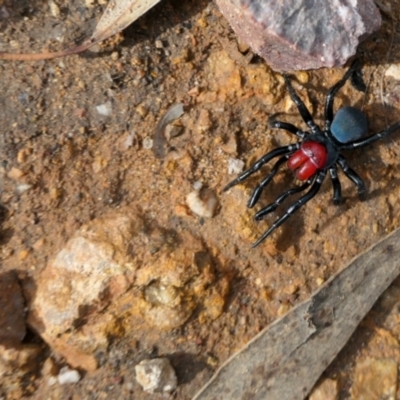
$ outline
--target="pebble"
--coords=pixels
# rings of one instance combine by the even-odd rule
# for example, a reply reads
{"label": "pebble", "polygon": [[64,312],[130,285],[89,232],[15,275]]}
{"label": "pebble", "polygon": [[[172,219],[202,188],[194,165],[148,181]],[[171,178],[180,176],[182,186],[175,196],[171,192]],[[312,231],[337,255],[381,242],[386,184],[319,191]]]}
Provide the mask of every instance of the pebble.
{"label": "pebble", "polygon": [[238,174],[242,172],[244,168],[245,164],[242,160],[238,159],[230,158],[228,160],[228,174]]}
{"label": "pebble", "polygon": [[166,358],[158,358],[156,359],[148,359],[142,360],[139,364],[135,366],[136,380],[142,386],[143,390],[151,393],[156,392],[170,393],[176,389],[177,385],[177,379],[176,374],[168,359]]}
{"label": "pebble", "polygon": [[16,192],[19,194],[21,194],[27,191],[32,188],[32,185],[30,184],[20,184],[16,186]]}
{"label": "pebble", "polygon": [[152,148],[153,146],[153,139],[149,138],[151,137],[147,137],[143,139],[143,148],[148,150]]}
{"label": "pebble", "polygon": [[201,190],[196,190],[188,194],[186,198],[186,202],[191,211],[200,217],[211,218],[214,216],[218,202],[215,194],[212,190],[208,189],[203,189]]}
{"label": "pebble", "polygon": [[386,70],[385,75],[387,77],[391,77],[397,80],[400,80],[400,65],[398,64],[393,64]]}
{"label": "pebble", "polygon": [[103,104],[96,106],[96,110],[98,113],[99,114],[103,116],[111,116],[112,112],[112,105],[110,101]]}
{"label": "pebble", "polygon": [[66,366],[66,367],[61,368],[60,372],[57,378],[58,381],[60,385],[74,383],[80,382],[79,381],[81,377],[78,371],[77,370],[73,370]]}

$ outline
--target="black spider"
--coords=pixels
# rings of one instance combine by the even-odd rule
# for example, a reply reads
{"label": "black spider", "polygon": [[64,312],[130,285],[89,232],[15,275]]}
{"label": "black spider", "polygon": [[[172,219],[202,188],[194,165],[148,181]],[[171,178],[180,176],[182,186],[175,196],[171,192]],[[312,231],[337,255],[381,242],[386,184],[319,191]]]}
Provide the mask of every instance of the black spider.
{"label": "black spider", "polygon": [[368,125],[365,114],[357,108],[351,107],[340,108],[334,117],[333,112],[334,97],[358,67],[358,60],[356,60],[341,79],[328,92],[325,103],[325,127],[323,131],[315,123],[308,109],[293,89],[289,76],[284,75],[285,82],[291,99],[296,105],[302,118],[312,132],[302,131],[292,124],[275,120],[270,122],[271,127],[285,130],[295,135],[300,139],[297,143],[277,148],[266,154],[222,190],[225,191],[242,182],[251,175],[260,170],[262,166],[274,158],[279,157],[269,174],[256,187],[247,205],[251,209],[258,201],[263,190],[271,181],[278,171],[279,167],[287,161],[290,169],[296,171],[296,176],[303,184],[290,189],[281,194],[276,200],[256,213],[255,219],[260,220],[273,211],[290,196],[303,191],[311,185],[311,189],[290,206],[287,210],[253,245],[253,248],[267,238],[270,234],[317,194],[328,171],[329,172],[333,187],[333,198],[334,204],[339,204],[341,200],[341,186],[338,176],[338,166],[342,169],[345,175],[356,185],[360,197],[365,193],[366,189],[364,182],[354,170],[350,168],[341,152],[343,150],[360,148],[371,144],[378,140],[383,138],[400,128],[399,122],[380,132],[367,137]]}

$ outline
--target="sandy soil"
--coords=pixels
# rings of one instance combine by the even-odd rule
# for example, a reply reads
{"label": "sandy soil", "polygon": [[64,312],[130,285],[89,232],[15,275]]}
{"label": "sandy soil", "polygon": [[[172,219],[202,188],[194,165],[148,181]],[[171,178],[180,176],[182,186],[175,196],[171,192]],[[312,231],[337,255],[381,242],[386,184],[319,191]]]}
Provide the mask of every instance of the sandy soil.
{"label": "sandy soil", "polygon": [[[73,386],[48,386],[38,370],[26,375],[24,386],[9,397],[32,396],[36,398],[85,399],[151,398],[135,383],[133,365],[145,354],[170,354],[180,382],[175,399],[189,399],[212,374],[217,367],[265,326],[304,299],[355,256],[399,226],[400,174],[399,170],[400,132],[364,150],[345,153],[350,165],[362,176],[368,187],[367,200],[359,202],[354,186],[342,176],[344,204],[333,206],[331,186],[327,179],[319,195],[262,245],[252,251],[251,244],[277,217],[277,213],[257,224],[252,221],[253,212],[246,209],[247,198],[261,177],[252,178],[226,194],[220,191],[234,176],[228,174],[228,158],[240,158],[247,165],[274,147],[292,142],[294,138],[285,132],[268,129],[269,115],[281,112],[280,119],[303,126],[296,110],[289,101],[281,77],[266,67],[261,59],[239,51],[234,34],[212,1],[163,1],[124,32],[123,40],[114,39],[98,52],[43,62],[0,62],[0,114],[1,118],[0,157],[2,220],[1,270],[16,269],[27,293],[28,285],[80,226],[112,210],[128,207],[137,210],[164,229],[176,231],[184,238],[186,231],[200,237],[214,258],[218,274],[230,276],[230,291],[224,314],[206,327],[194,317],[179,330],[155,334],[153,349],[137,341],[133,333],[114,343],[103,357],[100,368]],[[61,14],[56,16],[47,2],[37,2],[4,0],[0,3],[10,14],[0,16],[0,49],[18,52],[62,49],[90,35],[104,8],[96,3],[89,7],[79,1],[57,2]],[[400,27],[385,14],[382,29],[361,46],[359,53],[368,87],[364,95],[348,83],[338,97],[336,105],[355,104],[363,108],[369,118],[372,133],[400,119],[400,82],[384,74],[389,65],[400,62]],[[349,343],[324,375],[340,382],[340,399],[348,398],[357,364],[368,358],[390,358],[400,362],[399,339],[400,280],[396,282],[367,317]],[[342,69],[296,73],[296,85],[317,121],[321,121],[325,91],[343,75]],[[172,104],[184,103],[186,112],[180,120],[182,133],[169,141],[170,148],[164,158],[158,159],[146,145],[154,136],[156,124]],[[198,180],[218,194],[218,213],[212,218],[200,218],[188,212],[184,200]],[[286,171],[279,175],[259,202],[266,205],[293,182],[293,176]],[[109,116],[101,115],[96,107],[104,104],[112,108]],[[38,338],[32,332],[26,340],[37,342]]]}

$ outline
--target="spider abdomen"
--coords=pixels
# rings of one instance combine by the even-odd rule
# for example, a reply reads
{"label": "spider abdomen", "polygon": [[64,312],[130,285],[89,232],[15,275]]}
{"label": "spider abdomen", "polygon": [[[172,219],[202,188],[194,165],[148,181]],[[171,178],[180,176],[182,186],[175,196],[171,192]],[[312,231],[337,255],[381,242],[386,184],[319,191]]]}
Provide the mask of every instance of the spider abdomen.
{"label": "spider abdomen", "polygon": [[368,130],[368,124],[367,119],[364,113],[360,110],[356,108],[352,107],[343,107],[338,110],[332,122],[330,129],[335,139],[342,143],[348,143],[352,141],[358,140],[362,138],[367,134]]}
{"label": "spider abdomen", "polygon": [[301,148],[291,155],[288,161],[288,166],[291,170],[296,171],[296,177],[300,180],[306,180],[313,176],[317,171],[323,169],[326,165],[328,153],[326,148],[323,144],[313,141],[307,141],[302,143]]}

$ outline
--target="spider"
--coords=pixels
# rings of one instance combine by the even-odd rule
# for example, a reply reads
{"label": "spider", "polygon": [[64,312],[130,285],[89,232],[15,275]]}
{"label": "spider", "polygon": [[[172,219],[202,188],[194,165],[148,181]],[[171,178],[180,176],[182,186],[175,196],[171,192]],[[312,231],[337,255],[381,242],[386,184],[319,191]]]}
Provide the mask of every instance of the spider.
{"label": "spider", "polygon": [[262,166],[273,159],[278,158],[268,175],[257,185],[248,202],[248,208],[252,208],[257,203],[264,188],[270,183],[282,164],[286,162],[290,170],[294,171],[297,178],[302,184],[289,189],[284,192],[272,203],[263,208],[255,214],[255,220],[260,221],[268,214],[276,210],[288,197],[304,191],[310,187],[308,191],[290,206],[282,216],[276,220],[251,247],[256,247],[318,193],[327,174],[329,172],[333,188],[333,202],[337,205],[342,201],[341,186],[338,176],[338,166],[357,188],[360,199],[366,193],[366,186],[362,179],[348,164],[341,151],[351,149],[357,149],[371,144],[385,137],[400,128],[400,121],[379,133],[365,137],[368,131],[368,123],[365,114],[360,110],[354,107],[348,106],[340,108],[334,116],[333,109],[334,97],[356,70],[359,64],[356,59],[341,79],[329,89],[325,102],[325,126],[323,130],[315,123],[309,111],[294,89],[288,76],[284,75],[285,84],[292,100],[297,107],[300,114],[310,131],[304,131],[289,123],[273,120],[269,122],[269,127],[283,129],[297,136],[300,140],[296,143],[274,149],[259,159],[248,169],[224,187],[223,192],[242,182],[254,173],[260,170]]}

